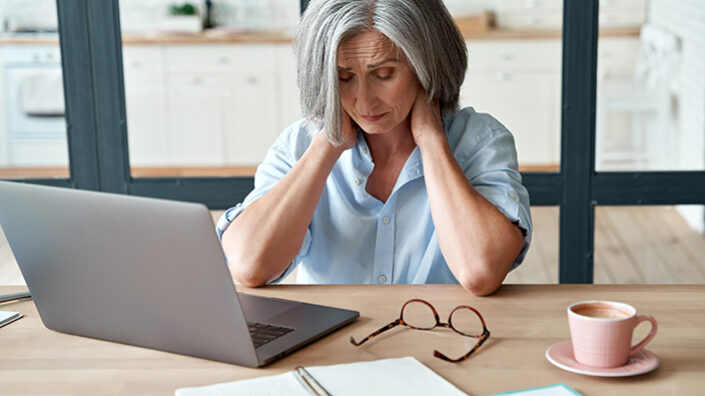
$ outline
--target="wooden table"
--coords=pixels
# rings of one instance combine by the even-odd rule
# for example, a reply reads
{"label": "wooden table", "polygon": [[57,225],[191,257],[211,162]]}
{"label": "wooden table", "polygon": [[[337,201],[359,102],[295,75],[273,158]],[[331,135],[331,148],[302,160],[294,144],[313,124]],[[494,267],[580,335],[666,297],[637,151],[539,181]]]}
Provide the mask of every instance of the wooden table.
{"label": "wooden table", "polygon": [[[476,395],[561,383],[569,385],[585,395],[701,395],[705,386],[705,285],[505,285],[492,297],[474,297],[455,285],[347,285],[343,286],[321,285],[317,286],[281,286],[240,290],[250,293],[332,305],[361,311],[360,320],[265,368],[254,369],[58,333],[44,328],[32,301],[0,305],[0,310],[20,311],[27,317],[0,329],[0,394],[80,394],[85,395],[120,394],[129,395],[156,394],[172,394],[178,387],[202,385],[281,373],[300,365],[308,366],[412,356],[469,394]],[[603,299],[627,302],[635,306],[640,312],[654,315],[660,324],[658,334],[648,347],[660,360],[660,368],[648,374],[626,378],[599,378],[570,373],[552,366],[543,355],[550,345],[569,338],[565,308],[572,302],[588,299]],[[400,328],[394,329],[359,348],[353,347],[348,341],[350,336],[362,337],[397,317],[402,303],[413,296],[423,298],[433,303],[444,321],[454,305],[468,304],[477,308],[484,316],[492,336],[477,354],[461,364],[447,363],[431,356],[437,348],[451,356],[461,355],[473,345],[473,341],[445,329],[438,329],[428,332]],[[20,287],[0,287],[0,293],[20,291]],[[636,337],[646,334],[648,325],[637,328]]]}

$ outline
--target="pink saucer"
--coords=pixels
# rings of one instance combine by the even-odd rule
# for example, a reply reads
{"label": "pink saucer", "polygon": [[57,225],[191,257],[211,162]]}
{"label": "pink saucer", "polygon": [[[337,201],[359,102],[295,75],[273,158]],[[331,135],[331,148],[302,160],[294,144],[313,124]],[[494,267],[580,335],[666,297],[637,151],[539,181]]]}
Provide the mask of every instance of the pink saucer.
{"label": "pink saucer", "polygon": [[638,375],[646,373],[651,371],[658,367],[659,361],[655,355],[644,348],[634,356],[623,366],[612,368],[597,368],[583,365],[577,362],[574,358],[571,340],[560,342],[549,347],[546,351],[545,355],[549,362],[562,369],[572,372],[591,376],[612,377],[621,377]]}

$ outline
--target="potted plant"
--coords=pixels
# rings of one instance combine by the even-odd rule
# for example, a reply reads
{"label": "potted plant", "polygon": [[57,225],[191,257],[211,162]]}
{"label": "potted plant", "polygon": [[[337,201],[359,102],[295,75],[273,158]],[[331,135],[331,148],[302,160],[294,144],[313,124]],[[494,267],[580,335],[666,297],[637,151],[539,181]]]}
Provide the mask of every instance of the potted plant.
{"label": "potted plant", "polygon": [[187,2],[182,4],[171,4],[167,10],[167,14],[159,23],[159,30],[164,31],[178,33],[199,33],[202,31],[203,27],[202,21],[197,8],[191,3]]}

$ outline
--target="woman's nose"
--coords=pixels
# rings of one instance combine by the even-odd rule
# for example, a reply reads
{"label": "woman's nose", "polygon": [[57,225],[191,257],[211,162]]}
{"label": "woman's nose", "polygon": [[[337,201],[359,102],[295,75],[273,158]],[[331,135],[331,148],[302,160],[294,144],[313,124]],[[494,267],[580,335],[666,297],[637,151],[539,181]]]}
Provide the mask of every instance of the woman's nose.
{"label": "woman's nose", "polygon": [[360,84],[356,94],[356,102],[358,110],[361,114],[366,115],[371,115],[370,111],[373,110],[378,101],[376,90],[368,84],[364,83],[365,84]]}

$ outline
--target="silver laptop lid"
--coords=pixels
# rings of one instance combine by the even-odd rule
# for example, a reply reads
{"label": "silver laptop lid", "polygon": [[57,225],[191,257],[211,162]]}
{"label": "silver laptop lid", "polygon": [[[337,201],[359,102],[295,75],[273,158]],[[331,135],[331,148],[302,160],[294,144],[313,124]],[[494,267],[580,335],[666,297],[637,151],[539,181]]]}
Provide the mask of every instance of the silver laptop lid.
{"label": "silver laptop lid", "polygon": [[52,330],[250,366],[258,366],[257,358],[240,304],[207,208],[198,204],[31,185],[0,181],[0,221],[45,326]]}

